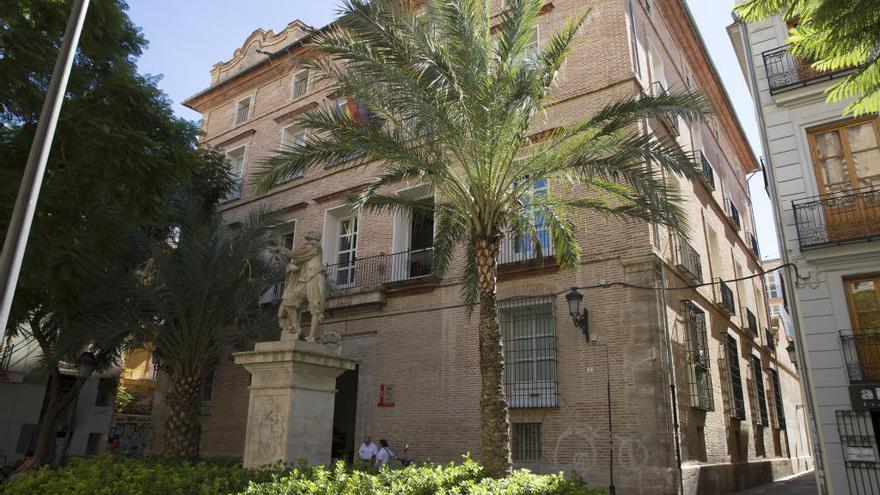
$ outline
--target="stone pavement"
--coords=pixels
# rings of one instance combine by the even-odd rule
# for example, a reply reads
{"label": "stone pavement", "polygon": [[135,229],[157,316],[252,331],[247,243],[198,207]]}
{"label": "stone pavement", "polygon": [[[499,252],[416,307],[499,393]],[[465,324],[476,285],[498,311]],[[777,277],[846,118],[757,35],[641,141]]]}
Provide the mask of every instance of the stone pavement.
{"label": "stone pavement", "polygon": [[799,475],[756,487],[738,493],[735,495],[816,495],[818,492],[813,470]]}

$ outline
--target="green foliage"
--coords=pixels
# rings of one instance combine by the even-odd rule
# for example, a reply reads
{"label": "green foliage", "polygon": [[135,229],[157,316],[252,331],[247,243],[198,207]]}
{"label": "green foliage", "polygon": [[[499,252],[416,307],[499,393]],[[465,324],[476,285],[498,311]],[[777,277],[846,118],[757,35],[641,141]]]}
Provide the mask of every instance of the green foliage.
{"label": "green foliage", "polygon": [[812,67],[819,71],[855,70],[825,91],[829,101],[835,102],[850,98],[855,99],[846,109],[847,114],[861,115],[880,112],[880,10],[876,0],[750,0],[736,7],[736,13],[747,21],[757,21],[779,13],[787,21],[798,19],[798,26],[791,30],[789,41],[793,55],[812,62]]}
{"label": "green foliage", "polygon": [[154,458],[126,458],[107,456],[85,459],[73,459],[66,467],[55,469],[44,467],[10,483],[0,485],[0,495],[222,495],[233,494],[246,488],[249,482],[264,482],[272,479],[268,470],[249,470],[242,468],[237,461],[205,461],[191,462]]}
{"label": "green foliage", "polygon": [[130,393],[124,385],[119,385],[115,399],[114,412],[123,414],[128,413],[130,408],[136,400],[136,397]]}
{"label": "green foliage", "polygon": [[159,458],[124,458],[108,456],[100,456],[89,459],[74,459],[68,466],[57,469],[44,468],[30,473],[10,484],[0,485],[0,495],[289,495],[300,494],[323,495],[423,495],[443,494],[454,495],[601,495],[606,492],[592,489],[578,479],[567,479],[561,475],[539,475],[521,469],[502,479],[487,478],[481,466],[467,458],[460,464],[411,466],[404,469],[361,470],[347,467],[341,462],[329,467],[302,466],[292,469],[285,469],[278,466],[259,470],[243,469],[237,461],[218,460],[191,462]]}

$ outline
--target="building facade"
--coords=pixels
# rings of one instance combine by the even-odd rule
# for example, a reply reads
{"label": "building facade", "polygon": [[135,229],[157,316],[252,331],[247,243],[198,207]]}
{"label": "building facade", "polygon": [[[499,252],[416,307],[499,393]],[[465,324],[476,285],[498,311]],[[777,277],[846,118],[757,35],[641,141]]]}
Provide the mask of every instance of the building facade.
{"label": "building facade", "polygon": [[[784,337],[770,331],[746,176],[758,167],[683,0],[559,0],[545,3],[535,38],[539,47],[571,16],[592,6],[591,17],[575,44],[547,113],[535,122],[535,134],[566,121],[585,118],[606,104],[623,97],[687,88],[703,90],[718,110],[712,118],[695,126],[671,117],[643,122],[646,129],[698,155],[704,174],[698,182],[679,181],[693,233],[686,241],[661,228],[586,214],[577,232],[584,253],[578,270],[562,271],[550,258],[538,263],[535,250],[507,240],[500,255],[498,299],[505,346],[505,384],[510,408],[514,465],[540,471],[576,471],[595,486],[608,486],[612,462],[616,486],[625,493],[726,493],[783,476],[810,465],[805,426],[796,408],[801,403],[799,377],[785,350]],[[336,456],[348,458],[364,434],[387,439],[393,448],[408,444],[415,459],[456,460],[467,451],[480,458],[477,318],[468,318],[460,297],[464,250],[442,278],[432,276],[433,217],[352,212],[344,200],[378,170],[374,164],[354,169],[341,162],[305,172],[266,193],[258,192],[248,180],[281,144],[304,138],[294,119],[312,107],[343,108],[348,102],[301,68],[313,30],[296,20],[280,32],[256,30],[230,60],[213,66],[210,87],[185,103],[203,115],[204,145],[223,149],[241,185],[219,208],[229,225],[244,221],[255,208],[270,208],[287,220],[278,232],[278,243],[297,247],[308,231],[320,232],[331,294],[321,331],[341,334],[343,355],[357,361],[358,368],[338,378],[333,445]],[[249,374],[226,358],[215,370],[203,396],[202,452],[207,455],[242,456],[247,418]],[[583,287],[592,343],[572,323],[563,294],[572,286]],[[154,449],[161,448],[167,381],[160,380],[154,411]],[[398,183],[387,191],[433,202],[432,191],[418,183]],[[264,296],[268,311],[280,291]],[[499,20],[501,1],[493,3],[493,19]],[[554,252],[549,237],[541,248],[545,254]],[[606,381],[611,381],[610,412],[606,397]],[[562,187],[550,179],[538,187]],[[613,423],[613,446],[608,424],[609,412]]]}
{"label": "building facade", "polygon": [[[39,423],[47,401],[47,376],[40,366],[41,349],[32,338],[22,336],[16,337],[7,336],[0,348],[0,442],[0,465],[13,466],[33,451],[36,445]],[[69,429],[71,433],[69,455],[74,457],[95,455],[106,451],[119,369],[98,373],[93,373],[83,386],[73,408],[60,416],[55,427],[56,437],[56,455],[60,457]],[[63,362],[61,368],[61,391],[69,390],[76,380],[76,368]]]}
{"label": "building facade", "polygon": [[822,491],[835,494],[865,494],[880,491],[880,461],[877,438],[880,433],[880,402],[877,397],[880,375],[880,247],[870,240],[880,237],[880,128],[876,114],[855,118],[842,116],[846,103],[827,104],[824,91],[845,73],[820,73],[787,51],[788,24],[777,16],[763,22],[732,25],[729,30],[754,100],[766,159],[767,188],[773,202],[776,222],[781,235],[781,263],[791,265],[784,278],[792,319],[797,322],[796,345],[804,366],[805,390],[816,433],[817,474]]}

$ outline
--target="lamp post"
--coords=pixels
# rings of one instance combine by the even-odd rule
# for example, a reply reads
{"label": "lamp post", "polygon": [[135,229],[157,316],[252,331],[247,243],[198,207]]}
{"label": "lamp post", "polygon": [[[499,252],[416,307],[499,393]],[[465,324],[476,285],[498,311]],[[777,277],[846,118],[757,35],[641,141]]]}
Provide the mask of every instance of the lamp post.
{"label": "lamp post", "polygon": [[82,387],[81,380],[87,380],[92,374],[97,363],[97,359],[93,353],[88,351],[83,353],[77,358],[76,363],[77,389],[75,393],[70,419],[61,460],[62,465],[66,463],[73,435],[75,424],[78,401]]}
{"label": "lamp post", "polygon": [[606,379],[607,397],[607,410],[609,441],[609,493],[612,495],[616,494],[614,482],[614,451],[613,434],[610,368],[609,349],[606,344],[599,344],[595,338],[590,339],[589,329],[588,312],[586,308],[581,308],[583,296],[576,287],[572,287],[570,291],[566,296],[570,315],[576,328],[580,329],[588,342],[605,348]]}

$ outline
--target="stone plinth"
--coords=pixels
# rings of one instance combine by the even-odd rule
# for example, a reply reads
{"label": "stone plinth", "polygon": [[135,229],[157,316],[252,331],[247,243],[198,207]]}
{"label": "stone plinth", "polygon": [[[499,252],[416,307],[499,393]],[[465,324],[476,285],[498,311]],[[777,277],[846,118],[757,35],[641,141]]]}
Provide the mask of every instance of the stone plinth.
{"label": "stone plinth", "polygon": [[257,343],[254,351],[234,354],[235,362],[245,368],[251,375],[249,406],[243,462],[246,467],[255,467],[280,461],[295,462],[303,459],[310,464],[328,464],[331,459],[332,427],[333,420],[336,378],[344,372],[355,368],[355,361],[342,358],[339,346],[299,341],[288,338],[280,341]]}

